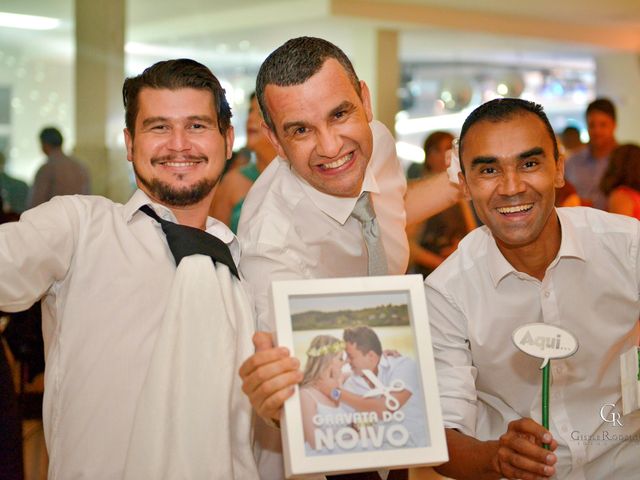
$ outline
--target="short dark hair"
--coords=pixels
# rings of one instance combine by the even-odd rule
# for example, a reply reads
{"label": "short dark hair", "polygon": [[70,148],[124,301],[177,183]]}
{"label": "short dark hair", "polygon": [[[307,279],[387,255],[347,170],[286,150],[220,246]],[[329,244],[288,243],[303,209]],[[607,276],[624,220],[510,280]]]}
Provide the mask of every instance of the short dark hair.
{"label": "short dark hair", "polygon": [[256,82],[256,92],[265,123],[275,132],[275,127],[265,104],[264,93],[267,86],[271,84],[278,86],[292,86],[302,84],[319,71],[327,59],[334,59],[342,65],[358,95],[361,96],[361,90],[359,80],[351,62],[344,52],[334,44],[323,39],[314,37],[300,37],[289,40],[270,54],[260,67]]}
{"label": "short dark hair", "polygon": [[573,126],[568,126],[562,131],[562,135],[580,135],[580,131],[577,127]]}
{"label": "short dark hair", "polygon": [[225,91],[221,86],[219,81],[207,67],[193,60],[185,58],[158,62],[147,68],[139,75],[125,79],[123,87],[123,99],[125,110],[125,123],[132,137],[134,136],[135,122],[139,108],[138,101],[140,92],[143,88],[176,90],[187,88],[202,90],[208,90],[212,93],[217,117],[218,129],[224,136],[231,124],[231,110],[225,96]]}
{"label": "short dark hair", "polygon": [[536,115],[543,123],[552,140],[554,159],[557,161],[559,157],[559,153],[557,141],[554,131],[544,111],[543,107],[539,104],[518,98],[499,98],[487,102],[479,106],[468,116],[463,124],[460,135],[458,145],[458,150],[462,172],[464,173],[464,165],[462,161],[462,155],[465,137],[470,128],[475,124],[481,121],[488,121],[494,123],[504,122],[516,116],[527,112]]}
{"label": "short dark hair", "polygon": [[63,142],[63,137],[61,133],[57,128],[53,127],[46,127],[41,130],[39,137],[42,144],[58,147],[62,146]]}
{"label": "short dark hair", "polygon": [[373,329],[365,325],[359,325],[361,326],[350,327],[344,330],[343,338],[346,343],[351,343],[355,344],[358,350],[365,354],[372,351],[381,357],[382,353],[382,347],[379,338]]}
{"label": "short dark hair", "polygon": [[627,186],[636,190],[640,191],[640,146],[633,144],[626,144],[617,147],[611,154],[608,166],[600,182],[600,188],[607,196],[616,188],[622,186]]}
{"label": "short dark hair", "polygon": [[615,123],[616,119],[616,110],[615,106],[611,100],[604,97],[600,97],[591,102],[587,107],[585,116],[588,117],[590,113],[594,111],[598,111],[604,113],[612,118]]}

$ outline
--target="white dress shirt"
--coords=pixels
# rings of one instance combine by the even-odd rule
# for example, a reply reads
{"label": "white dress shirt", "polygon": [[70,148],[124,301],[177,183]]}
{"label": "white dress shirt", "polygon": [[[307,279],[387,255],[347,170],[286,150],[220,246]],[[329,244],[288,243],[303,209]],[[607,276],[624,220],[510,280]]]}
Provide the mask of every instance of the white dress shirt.
{"label": "white dress shirt", "polygon": [[[254,184],[244,202],[238,231],[242,247],[240,269],[250,285],[256,306],[259,330],[273,331],[274,325],[270,312],[270,285],[275,280],[283,280],[359,276],[366,276],[368,271],[367,254],[360,223],[350,215],[358,199],[332,196],[318,191],[294,173],[287,161],[277,157],[265,170]],[[390,274],[405,274],[408,260],[408,245],[405,232],[406,218],[404,204],[406,181],[395,151],[395,140],[381,122],[374,121],[370,124],[373,134],[373,153],[366,170],[362,190],[371,192],[372,201],[380,227]]]}
{"label": "white dress shirt", "polygon": [[[175,218],[169,209],[151,202],[143,192],[138,190],[126,205],[116,204],[102,197],[77,196],[59,197],[24,213],[20,222],[0,225],[0,308],[7,311],[16,311],[27,308],[42,297],[43,325],[46,361],[43,419],[49,458],[49,479],[121,479],[137,400],[143,384],[176,269],[174,260],[159,224],[138,209],[143,205],[150,204],[162,218],[175,222]],[[210,218],[207,222],[207,231],[227,243],[237,262],[240,247],[232,232],[222,223]]]}
{"label": "white dress shirt", "polygon": [[[513,331],[523,323],[540,322],[563,327],[575,335],[579,344],[578,353],[565,359],[551,360],[550,429],[558,444],[557,478],[636,478],[640,469],[640,457],[637,453],[640,439],[640,415],[622,417],[623,426],[607,423],[600,417],[611,418],[610,409],[621,411],[619,354],[638,341],[635,329],[640,311],[640,222],[634,219],[579,207],[557,209],[562,233],[560,250],[541,281],[515,270],[501,254],[489,230],[484,226],[464,237],[456,252],[425,280],[433,344],[445,425],[483,440],[496,439],[505,432],[509,421],[526,416],[541,422],[541,360],[527,355],[516,348],[511,337]],[[618,440],[623,435],[635,435],[635,441]]]}
{"label": "white dress shirt", "polygon": [[[274,322],[270,299],[271,283],[276,280],[284,280],[360,276],[366,276],[368,272],[368,259],[360,222],[350,216],[358,198],[335,197],[318,191],[297,175],[286,160],[276,157],[253,185],[244,202],[238,230],[242,251],[240,270],[249,285],[256,308],[258,330],[274,331]],[[406,219],[404,203],[406,180],[395,150],[395,140],[381,122],[373,121],[370,125],[373,135],[373,153],[366,170],[362,190],[371,192],[371,197],[381,231],[390,274],[403,274],[406,270],[409,252],[405,229]],[[256,430],[256,450],[261,480],[280,480],[284,478],[280,430],[267,426],[259,418]]]}
{"label": "white dress shirt", "polygon": [[[409,391],[411,394],[405,404],[400,407],[400,411],[405,415],[401,423],[406,428],[410,435],[406,444],[401,447],[406,448],[427,447],[432,444],[428,438],[427,423],[424,413],[424,404],[422,392],[419,381],[419,372],[415,360],[406,356],[388,357],[383,354],[378,365],[377,377],[385,387],[391,387],[394,382],[399,380],[403,382],[405,390]],[[361,375],[352,374],[346,380],[342,388],[362,396],[371,391],[371,387]],[[398,448],[391,445],[385,439],[384,448]],[[354,409],[346,404],[346,408]]]}

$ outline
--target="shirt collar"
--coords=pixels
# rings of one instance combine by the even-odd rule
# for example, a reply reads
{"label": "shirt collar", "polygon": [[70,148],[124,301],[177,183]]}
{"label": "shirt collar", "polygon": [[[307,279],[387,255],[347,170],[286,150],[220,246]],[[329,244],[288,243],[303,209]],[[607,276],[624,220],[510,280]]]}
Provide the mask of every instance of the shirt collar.
{"label": "shirt collar", "polygon": [[364,179],[361,190],[359,195],[355,197],[341,197],[335,196],[319,191],[293,172],[296,177],[299,181],[304,192],[311,200],[317,208],[341,224],[344,224],[352,212],[358,198],[363,191],[368,191],[372,193],[379,193],[379,188],[371,169],[367,166]]}
{"label": "shirt collar", "polygon": [[[547,269],[548,270],[554,267],[561,258],[576,258],[584,261],[586,260],[583,246],[572,224],[563,217],[562,209],[556,209],[560,223],[561,229],[561,244],[558,253]],[[495,288],[497,287],[501,280],[510,274],[523,275],[522,273],[517,271],[505,258],[500,251],[491,233],[489,232],[491,238],[488,245],[487,259],[489,272]]]}
{"label": "shirt collar", "polygon": [[[156,213],[160,218],[174,223],[178,223],[176,218],[172,211],[166,206],[153,202],[142,190],[137,189],[129,200],[124,206],[124,219],[128,224],[136,214],[146,215],[138,210],[144,205],[149,205]],[[236,265],[239,263],[240,253],[240,248],[238,240],[231,230],[223,223],[211,217],[207,217],[205,231],[210,234],[218,238],[228,245]]]}
{"label": "shirt collar", "polygon": [[560,258],[575,258],[586,262],[585,250],[578,234],[577,233],[573,224],[564,217],[564,208],[559,209],[556,209],[561,227],[562,237],[560,249],[554,261],[549,268],[554,266]]}
{"label": "shirt collar", "polygon": [[162,219],[177,223],[175,216],[170,209],[160,204],[154,203],[152,201],[142,190],[136,188],[136,190],[128,202],[124,205],[124,220],[128,223],[132,220],[135,215],[143,205],[149,205]]}

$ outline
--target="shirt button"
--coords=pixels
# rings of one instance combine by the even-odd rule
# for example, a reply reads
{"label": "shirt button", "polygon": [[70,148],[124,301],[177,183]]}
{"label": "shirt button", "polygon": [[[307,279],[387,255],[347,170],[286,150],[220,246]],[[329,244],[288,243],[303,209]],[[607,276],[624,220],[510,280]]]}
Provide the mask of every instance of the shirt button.
{"label": "shirt button", "polygon": [[550,292],[547,290],[545,291],[544,292],[544,296],[548,298],[550,296]]}

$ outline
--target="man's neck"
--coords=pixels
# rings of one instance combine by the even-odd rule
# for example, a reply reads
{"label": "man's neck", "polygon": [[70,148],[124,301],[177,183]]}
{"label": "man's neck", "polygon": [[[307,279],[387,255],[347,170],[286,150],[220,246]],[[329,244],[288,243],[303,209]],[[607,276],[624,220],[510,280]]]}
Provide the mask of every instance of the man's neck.
{"label": "man's neck", "polygon": [[608,157],[611,153],[616,147],[617,143],[615,139],[611,139],[610,141],[598,146],[590,145],[591,151],[593,157],[599,159],[603,158]]}
{"label": "man's neck", "polygon": [[550,219],[537,240],[527,245],[515,247],[510,247],[501,243],[497,238],[496,243],[499,249],[507,261],[518,271],[529,275],[541,281],[543,280],[547,269],[556,257],[561,245],[561,230],[557,212],[554,210]]}
{"label": "man's neck", "polygon": [[51,159],[55,159],[60,158],[64,156],[63,152],[61,148],[51,148],[47,153],[48,158]]}
{"label": "man's neck", "polygon": [[202,201],[196,204],[183,207],[178,207],[166,205],[174,214],[179,224],[205,230],[206,228],[206,222],[208,215],[210,201],[208,202]]}

